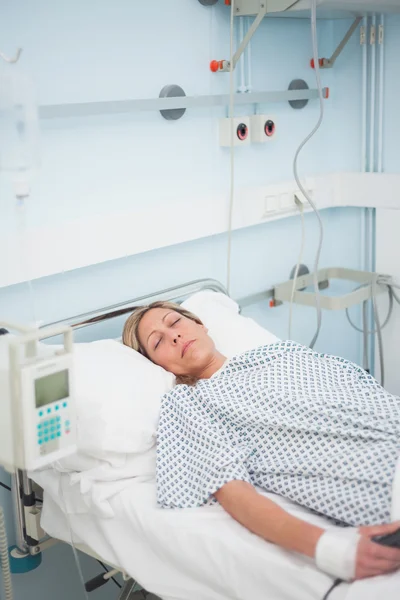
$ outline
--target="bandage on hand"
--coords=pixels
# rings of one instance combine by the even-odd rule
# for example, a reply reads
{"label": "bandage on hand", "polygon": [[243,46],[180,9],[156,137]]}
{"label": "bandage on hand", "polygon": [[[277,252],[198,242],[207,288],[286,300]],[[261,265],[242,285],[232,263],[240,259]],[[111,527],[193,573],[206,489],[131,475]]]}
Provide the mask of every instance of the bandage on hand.
{"label": "bandage on hand", "polygon": [[346,581],[350,581],[355,578],[358,546],[361,536],[356,528],[349,527],[341,529],[329,529],[321,536],[317,544],[315,556],[316,565],[322,571],[336,578]]}

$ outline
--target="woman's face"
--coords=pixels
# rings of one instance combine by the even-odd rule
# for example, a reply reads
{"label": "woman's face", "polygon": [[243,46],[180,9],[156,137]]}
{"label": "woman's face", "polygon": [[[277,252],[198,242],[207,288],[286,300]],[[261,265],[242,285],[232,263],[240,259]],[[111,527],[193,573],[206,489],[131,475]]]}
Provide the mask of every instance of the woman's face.
{"label": "woman's face", "polygon": [[139,323],[138,332],[139,341],[152,361],[175,375],[199,375],[216,353],[214,343],[207,333],[207,329],[203,326],[173,310],[164,308],[152,308],[144,315]]}

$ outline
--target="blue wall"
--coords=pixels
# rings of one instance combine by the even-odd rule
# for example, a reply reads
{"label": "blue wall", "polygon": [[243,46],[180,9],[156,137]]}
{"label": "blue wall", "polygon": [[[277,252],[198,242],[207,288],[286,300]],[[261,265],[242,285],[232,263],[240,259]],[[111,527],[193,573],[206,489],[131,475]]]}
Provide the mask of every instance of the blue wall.
{"label": "blue wall", "polygon": [[[227,92],[228,75],[212,75],[208,70],[209,59],[229,57],[229,11],[222,5],[209,9],[192,0],[133,2],[129,0],[72,0],[62,3],[49,0],[2,0],[0,7],[0,49],[11,54],[19,44],[25,49],[19,67],[34,76],[39,104],[155,97],[166,83],[178,83],[190,94]],[[217,118],[227,115],[225,109],[189,111],[179,123],[166,122],[157,114],[149,113],[42,122],[41,168],[34,181],[28,226],[59,224],[77,218],[146,206],[154,211],[154,228],[169,227],[157,221],[157,207],[172,197],[187,198],[188,210],[201,211],[201,205],[193,206],[191,196],[229,189],[229,154],[217,146]],[[220,235],[34,281],[35,318],[48,322],[202,277],[213,277],[226,282],[226,235]],[[360,125],[360,53],[357,39],[353,39],[332,71],[323,73],[323,84],[331,86],[331,99],[326,104],[326,119],[319,133],[306,150],[299,163],[303,174],[359,169]],[[233,239],[233,296],[237,298],[263,290],[287,278],[300,249],[300,218],[291,218],[234,232]],[[285,90],[292,79],[302,77],[314,88],[313,73],[308,66],[311,52],[309,20],[265,21],[253,41],[253,87],[257,90]],[[259,111],[274,114],[278,125],[277,140],[271,145],[241,149],[236,158],[237,185],[258,186],[290,179],[294,151],[318,118],[318,105],[314,101],[304,111],[294,111],[286,105],[260,106]],[[62,600],[82,596],[69,549],[59,546],[44,555],[44,564],[35,574],[15,577],[17,599],[29,591],[32,600],[56,594]],[[337,265],[358,268],[360,264],[360,214],[356,209],[324,211],[325,241],[320,266]],[[343,313],[325,315],[318,348],[356,360],[360,358],[360,338],[347,326]],[[0,290],[0,313],[3,318],[28,320],[32,318],[26,283]],[[256,305],[247,311],[279,336],[286,337],[288,315],[287,306],[276,309]],[[328,56],[350,23],[341,21],[319,23],[320,55]],[[306,344],[312,339],[315,325],[314,311],[295,307],[293,337]],[[0,179],[0,210],[2,226],[12,230],[16,227],[10,184],[4,177]],[[306,215],[307,240],[304,262],[312,268],[318,233],[314,215]],[[84,572],[87,579],[97,572],[96,563],[84,558]],[[12,529],[7,494],[0,488],[0,503],[6,505],[11,539]],[[110,585],[93,594],[93,599],[112,597]],[[252,107],[241,107],[236,114],[248,114]]]}

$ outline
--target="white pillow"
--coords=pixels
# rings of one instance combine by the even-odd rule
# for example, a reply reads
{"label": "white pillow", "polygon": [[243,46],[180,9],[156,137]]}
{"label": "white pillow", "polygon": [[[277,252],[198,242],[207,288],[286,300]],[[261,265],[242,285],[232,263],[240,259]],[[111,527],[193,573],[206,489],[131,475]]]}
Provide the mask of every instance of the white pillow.
{"label": "white pillow", "polygon": [[274,335],[256,323],[253,319],[245,317],[239,314],[239,307],[236,302],[224,294],[210,291],[204,291],[195,294],[181,305],[199,317],[207,328],[210,336],[214,341],[218,350],[229,358],[260,346],[274,343],[281,340]]}
{"label": "white pillow", "polygon": [[174,386],[174,376],[151,362],[135,351],[113,340],[103,340],[97,342],[77,344],[74,346],[75,388],[78,417],[78,447],[80,452],[115,464],[116,455],[144,452],[155,445],[155,438],[162,395]]}
{"label": "white pillow", "polygon": [[[81,454],[105,461],[119,468],[128,454],[147,452],[155,443],[162,395],[172,389],[175,383],[174,376],[151,362],[138,353],[114,340],[105,340],[84,344],[75,344],[75,381],[78,418],[78,447]],[[196,294],[183,303],[184,307],[196,314],[204,322],[219,351],[230,357],[261,345],[276,342],[277,338],[253,321],[240,315],[238,304],[224,294],[204,291]],[[72,461],[59,465],[67,469],[84,470],[91,468],[77,454]]]}

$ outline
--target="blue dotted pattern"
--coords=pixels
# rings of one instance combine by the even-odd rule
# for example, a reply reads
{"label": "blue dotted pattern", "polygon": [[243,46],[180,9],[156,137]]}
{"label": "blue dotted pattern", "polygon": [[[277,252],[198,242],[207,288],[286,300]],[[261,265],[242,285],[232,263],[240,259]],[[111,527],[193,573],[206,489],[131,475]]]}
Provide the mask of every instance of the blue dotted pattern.
{"label": "blue dotted pattern", "polygon": [[293,342],[281,342],[252,350],[230,360],[220,372],[210,379],[199,381],[196,386],[179,385],[163,397],[158,433],[157,456],[157,484],[159,505],[166,508],[189,508],[215,502],[213,494],[226,483],[233,480],[242,480],[285,497],[332,519],[356,526],[390,521],[391,489],[396,463],[400,453],[400,399],[388,393],[360,367],[341,358],[320,354]]}

